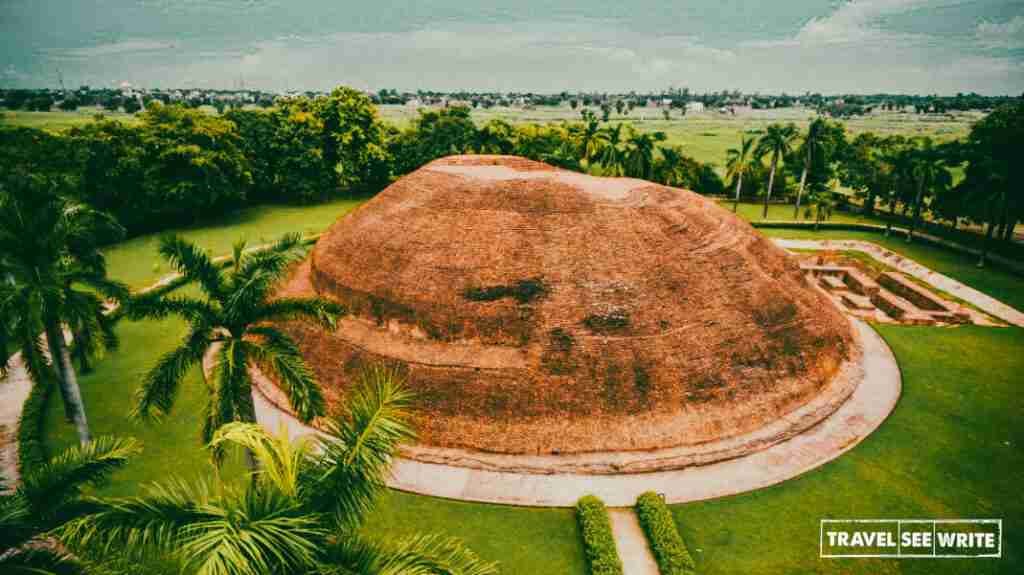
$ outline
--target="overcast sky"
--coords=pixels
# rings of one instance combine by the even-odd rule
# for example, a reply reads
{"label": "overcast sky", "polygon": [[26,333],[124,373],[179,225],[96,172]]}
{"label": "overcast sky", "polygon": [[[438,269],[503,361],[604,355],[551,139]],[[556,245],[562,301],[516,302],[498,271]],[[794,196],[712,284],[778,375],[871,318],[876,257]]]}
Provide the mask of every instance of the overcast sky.
{"label": "overcast sky", "polygon": [[0,87],[56,87],[60,70],[66,85],[110,86],[126,82],[143,87],[253,87],[267,89],[327,89],[342,83],[362,88],[559,92],[563,90],[640,91],[682,86],[699,91],[730,89],[767,92],[870,92],[1021,94],[1024,90],[1024,0],[689,0],[463,0],[0,0]]}

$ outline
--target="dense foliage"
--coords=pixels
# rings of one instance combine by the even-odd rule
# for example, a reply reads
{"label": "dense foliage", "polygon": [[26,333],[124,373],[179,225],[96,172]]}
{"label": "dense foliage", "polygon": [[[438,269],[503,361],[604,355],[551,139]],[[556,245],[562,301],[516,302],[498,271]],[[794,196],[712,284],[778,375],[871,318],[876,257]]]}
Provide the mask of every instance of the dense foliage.
{"label": "dense foliage", "polygon": [[[179,104],[166,105],[167,98],[143,98],[145,109],[132,124],[102,119],[60,135],[24,128],[0,128],[0,164],[25,172],[58,176],[66,180],[81,200],[114,214],[131,235],[188,224],[256,203],[312,203],[336,197],[375,194],[394,179],[442,156],[465,153],[514,154],[597,175],[645,178],[705,194],[764,200],[777,199],[794,203],[794,219],[804,210],[818,222],[856,201],[867,214],[886,207],[891,219],[915,228],[934,222],[990,224],[989,235],[1006,245],[1023,211],[1016,163],[1008,159],[1019,149],[1022,103],[1011,98],[975,126],[966,142],[939,145],[923,138],[862,133],[850,138],[841,122],[820,115],[804,130],[778,123],[749,133],[723,160],[726,183],[714,166],[689,158],[682,147],[667,145],[664,133],[643,131],[609,114],[627,115],[640,98],[575,97],[581,120],[534,124],[493,119],[478,126],[471,117],[478,100],[441,98],[439,107],[425,108],[403,129],[381,121],[373,102],[398,98],[389,90],[374,98],[343,86],[326,95],[289,96],[255,106],[219,106],[217,115]],[[807,105],[836,107],[835,117],[872,106],[939,106],[908,98],[857,99],[826,103],[809,94]],[[667,95],[671,110],[682,109],[686,102],[712,102],[684,91]],[[968,94],[941,105],[955,108],[975,102]],[[426,104],[442,96],[427,91],[418,96]],[[962,168],[966,176],[958,186],[950,174]],[[763,107],[777,107],[777,99],[759,103]],[[945,233],[930,224],[929,233]],[[588,106],[603,108],[601,116]],[[721,94],[728,101],[737,94]]]}
{"label": "dense foliage", "polygon": [[662,575],[692,575],[695,571],[695,564],[679,533],[675,522],[669,509],[660,496],[653,492],[646,492],[639,497],[635,507],[639,522],[646,535]]}
{"label": "dense foliage", "polygon": [[583,496],[577,503],[576,508],[577,519],[582,536],[585,553],[589,569],[590,575],[623,575],[623,566],[617,550],[607,509],[602,501],[594,495]]}

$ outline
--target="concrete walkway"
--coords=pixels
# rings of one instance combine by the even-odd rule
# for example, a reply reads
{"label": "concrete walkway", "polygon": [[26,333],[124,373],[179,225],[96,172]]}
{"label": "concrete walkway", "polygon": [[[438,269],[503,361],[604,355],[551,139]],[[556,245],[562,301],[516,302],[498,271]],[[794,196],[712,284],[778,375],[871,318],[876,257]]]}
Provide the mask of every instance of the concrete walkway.
{"label": "concrete walkway", "polygon": [[17,429],[23,406],[29,395],[33,385],[27,373],[20,352],[12,356],[9,361],[7,377],[0,381],[0,473],[7,489],[11,491],[17,484],[19,479]]}
{"label": "concrete walkway", "polygon": [[[669,504],[723,497],[774,485],[820,466],[851,449],[879,426],[894,408],[901,392],[901,376],[894,357],[885,342],[864,322],[853,320],[863,345],[865,378],[845,403],[821,423],[798,436],[747,456],[703,466],[668,471],[611,475],[557,474],[531,474],[491,471],[422,462],[399,457],[395,459],[388,485],[403,491],[460,500],[529,506],[570,507],[583,495],[594,494],[611,507],[632,507],[640,493],[651,490],[663,494]],[[318,432],[279,408],[257,391],[254,395],[258,422],[273,431],[285,427],[293,438]]]}
{"label": "concrete walkway", "polygon": [[638,517],[632,508],[609,508],[609,515],[618,553],[622,561],[625,575],[659,575],[659,570],[646,536],[639,523]]}
{"label": "concrete walkway", "polygon": [[787,249],[859,251],[869,255],[876,260],[897,270],[917,278],[974,306],[1010,324],[1024,328],[1024,313],[1000,301],[945,275],[934,271],[910,259],[870,242],[857,240],[809,240],[773,238],[776,245]]}

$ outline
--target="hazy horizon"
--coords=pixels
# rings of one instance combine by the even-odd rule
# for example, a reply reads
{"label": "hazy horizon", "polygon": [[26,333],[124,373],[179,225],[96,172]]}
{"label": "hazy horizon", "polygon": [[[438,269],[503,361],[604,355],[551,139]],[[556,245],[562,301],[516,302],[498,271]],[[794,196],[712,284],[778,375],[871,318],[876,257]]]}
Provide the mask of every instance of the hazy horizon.
{"label": "hazy horizon", "polygon": [[67,87],[130,84],[149,87],[239,88],[321,90],[341,84],[367,89],[561,92],[565,91],[654,91],[677,86],[700,92],[726,89],[770,93],[939,93],[976,92],[989,95],[1024,93],[1024,0],[855,0],[848,2],[805,0],[769,4],[728,0],[700,0],[684,4],[650,1],[571,0],[552,7],[539,0],[522,0],[513,6],[491,0],[378,1],[352,4],[335,0],[0,0],[0,87],[56,87],[59,71]]}

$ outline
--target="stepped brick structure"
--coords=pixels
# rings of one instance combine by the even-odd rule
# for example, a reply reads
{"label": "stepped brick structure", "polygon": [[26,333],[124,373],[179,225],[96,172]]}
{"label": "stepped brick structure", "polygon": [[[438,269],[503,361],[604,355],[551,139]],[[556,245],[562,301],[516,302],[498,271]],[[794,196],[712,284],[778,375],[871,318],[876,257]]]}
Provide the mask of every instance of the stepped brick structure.
{"label": "stepped brick structure", "polygon": [[333,225],[280,291],[280,295],[321,294],[345,304],[350,313],[332,334],[299,322],[285,325],[316,372],[331,404],[337,406],[361,367],[381,361],[401,369],[420,401],[416,421],[421,445],[495,454],[558,455],[651,450],[704,445],[755,432],[825,394],[844,364],[857,352],[850,325],[827,296],[810,284],[794,259],[726,209],[692,192],[633,179],[591,177],[514,156],[457,156],[440,159],[406,176]]}

